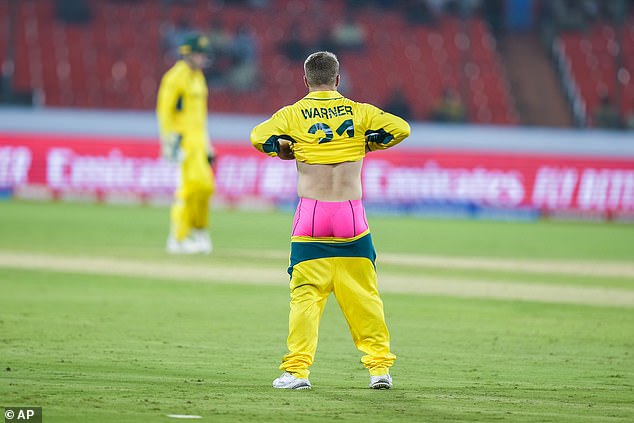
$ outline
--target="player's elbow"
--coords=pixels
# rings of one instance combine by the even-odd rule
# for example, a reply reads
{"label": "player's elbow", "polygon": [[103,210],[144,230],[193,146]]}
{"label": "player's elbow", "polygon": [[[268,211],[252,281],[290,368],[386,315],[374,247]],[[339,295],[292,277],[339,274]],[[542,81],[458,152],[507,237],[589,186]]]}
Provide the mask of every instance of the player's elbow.
{"label": "player's elbow", "polygon": [[251,132],[250,139],[252,145],[259,151],[271,155],[273,151],[276,153],[274,146],[272,142],[273,139],[277,140],[277,137],[270,137],[267,139],[263,137],[257,130],[257,128]]}
{"label": "player's elbow", "polygon": [[411,132],[411,128],[409,124],[405,120],[404,122],[404,127],[403,125],[402,135],[403,139],[409,137]]}
{"label": "player's elbow", "polygon": [[396,139],[400,141],[410,136],[411,129],[409,124],[404,120],[402,120],[402,121],[398,127],[398,130],[396,134],[394,134]]}
{"label": "player's elbow", "polygon": [[251,143],[256,149],[260,150],[259,146],[263,143],[259,142],[259,138],[256,133],[255,129],[251,131],[250,135],[250,139]]}

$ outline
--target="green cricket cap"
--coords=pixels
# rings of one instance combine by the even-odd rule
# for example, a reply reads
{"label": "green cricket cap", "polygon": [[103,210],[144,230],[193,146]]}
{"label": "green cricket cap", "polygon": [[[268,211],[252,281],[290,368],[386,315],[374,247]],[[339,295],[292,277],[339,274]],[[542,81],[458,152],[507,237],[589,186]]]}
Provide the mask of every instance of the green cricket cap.
{"label": "green cricket cap", "polygon": [[183,43],[179,47],[179,52],[183,55],[187,55],[191,53],[208,53],[210,49],[210,45],[208,37],[198,34],[192,34],[185,39]]}

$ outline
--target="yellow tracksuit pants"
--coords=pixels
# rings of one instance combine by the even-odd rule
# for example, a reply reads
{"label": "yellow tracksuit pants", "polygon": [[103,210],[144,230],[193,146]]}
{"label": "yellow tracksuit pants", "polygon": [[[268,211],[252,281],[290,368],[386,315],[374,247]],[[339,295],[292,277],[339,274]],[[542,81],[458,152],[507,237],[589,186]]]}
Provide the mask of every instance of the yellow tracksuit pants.
{"label": "yellow tracksuit pants", "polygon": [[214,177],[207,160],[206,152],[202,151],[186,151],[184,160],[181,164],[180,182],[175,194],[175,200],[172,206],[170,215],[171,221],[171,233],[178,241],[187,237],[192,229],[204,229],[208,227],[208,216],[210,199],[213,194],[215,187]]}
{"label": "yellow tracksuit pants", "polygon": [[289,268],[291,296],[289,322],[289,333],[287,341],[288,353],[284,356],[280,369],[292,373],[299,378],[307,378],[316,352],[320,320],[329,294],[334,294],[349,326],[353,340],[357,348],[365,354],[362,358],[362,362],[372,375],[386,374],[396,358],[390,351],[389,333],[385,322],[383,306],[377,287],[376,273],[374,265],[374,250],[369,232],[348,242],[329,243],[325,242],[291,242],[291,264]]}

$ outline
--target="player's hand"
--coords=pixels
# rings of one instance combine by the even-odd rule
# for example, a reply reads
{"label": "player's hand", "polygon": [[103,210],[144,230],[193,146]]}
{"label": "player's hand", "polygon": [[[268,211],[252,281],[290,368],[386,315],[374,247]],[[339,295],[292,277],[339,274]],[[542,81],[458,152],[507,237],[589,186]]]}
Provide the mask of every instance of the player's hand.
{"label": "player's hand", "polygon": [[368,153],[374,151],[370,148],[369,143],[371,142],[376,143],[381,142],[383,138],[381,133],[373,132],[371,133],[366,134],[365,139],[365,152]]}
{"label": "player's hand", "polygon": [[163,158],[171,162],[176,163],[181,163],[184,159],[184,153],[181,148],[182,135],[176,133],[172,133],[162,138],[161,143],[161,154]]}
{"label": "player's hand", "polygon": [[279,148],[278,157],[283,160],[293,160],[295,159],[295,155],[294,155],[292,143],[289,141],[284,139],[278,138]]}
{"label": "player's hand", "polygon": [[[365,136],[366,145],[365,149],[366,153],[373,151],[377,149],[379,144],[383,144],[392,139],[392,136],[383,129],[382,128],[378,130],[370,130],[366,131]],[[375,145],[374,149],[370,147],[370,143],[373,143]]]}
{"label": "player's hand", "polygon": [[384,138],[384,134],[382,134],[378,132],[374,132],[367,134],[365,138],[366,139],[366,143],[369,142],[373,142],[377,143],[378,142],[382,142]]}

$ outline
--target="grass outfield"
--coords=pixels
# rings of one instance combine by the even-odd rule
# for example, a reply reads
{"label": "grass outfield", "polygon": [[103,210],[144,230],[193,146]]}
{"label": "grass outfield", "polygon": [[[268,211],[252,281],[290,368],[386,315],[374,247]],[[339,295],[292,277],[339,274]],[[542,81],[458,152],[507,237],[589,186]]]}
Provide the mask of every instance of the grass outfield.
{"label": "grass outfield", "polygon": [[[203,415],[202,421],[258,421],[601,422],[629,422],[634,420],[634,307],[607,303],[601,306],[515,299],[464,298],[460,295],[427,295],[386,290],[383,297],[394,350],[399,358],[392,371],[396,388],[390,391],[367,390],[368,377],[335,301],[331,297],[323,318],[316,361],[311,373],[312,392],[278,391],[270,387],[285,347],[289,295],[284,274],[291,215],[278,213],[215,212],[213,216],[215,251],[210,257],[169,257],[162,253],[168,216],[166,209],[143,207],[111,207],[77,204],[0,202],[0,254],[69,259],[102,258],[147,264],[147,276],[107,273],[94,268],[67,271],[33,263],[33,268],[5,261],[0,267],[0,404],[43,406],[44,422],[169,422],[168,414]],[[506,285],[610,290],[625,295],[634,293],[634,277],[629,273],[600,276],[601,267],[634,264],[634,226],[610,224],[545,222],[519,223],[421,220],[370,216],[370,222],[378,253],[426,257],[483,258],[555,263],[597,261],[598,274],[465,267],[437,264],[400,266],[390,261],[379,266],[380,278],[433,279],[439,281],[502,282]],[[262,279],[279,270],[280,282],[264,285],[248,280],[238,284],[224,268],[239,270],[257,268]],[[198,267],[209,271],[209,279],[157,274],[165,265]]]}
{"label": "grass outfield", "polygon": [[[369,220],[378,252],[410,253],[461,256],[484,256],[510,258],[574,259],[593,260],[620,260],[634,262],[634,225],[597,223],[547,222],[534,223],[455,220],[426,220],[403,217],[386,217],[370,216]],[[168,222],[168,212],[163,208],[149,207],[105,206],[89,204],[10,202],[0,202],[1,228],[0,248],[88,253],[154,258],[163,251]],[[253,213],[237,212],[217,212],[212,215],[213,235],[221,252],[234,249],[288,250],[292,216],[284,213]]]}

